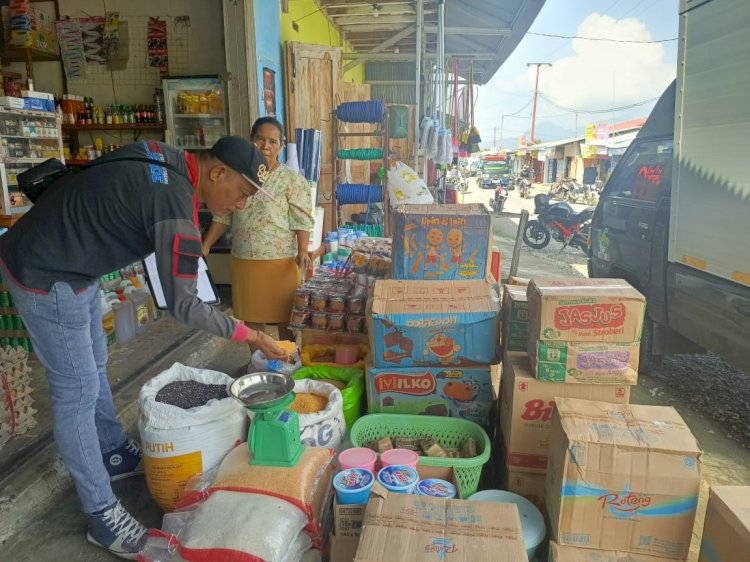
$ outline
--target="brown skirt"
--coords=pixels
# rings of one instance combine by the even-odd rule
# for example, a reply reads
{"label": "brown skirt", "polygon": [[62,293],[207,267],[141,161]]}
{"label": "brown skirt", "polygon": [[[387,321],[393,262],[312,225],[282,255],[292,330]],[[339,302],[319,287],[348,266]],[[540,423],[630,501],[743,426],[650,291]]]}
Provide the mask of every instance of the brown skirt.
{"label": "brown skirt", "polygon": [[294,257],[274,260],[249,260],[239,259],[231,256],[231,266],[233,313],[235,317],[248,323],[271,324],[289,322],[294,301],[295,291],[300,284],[300,273]]}

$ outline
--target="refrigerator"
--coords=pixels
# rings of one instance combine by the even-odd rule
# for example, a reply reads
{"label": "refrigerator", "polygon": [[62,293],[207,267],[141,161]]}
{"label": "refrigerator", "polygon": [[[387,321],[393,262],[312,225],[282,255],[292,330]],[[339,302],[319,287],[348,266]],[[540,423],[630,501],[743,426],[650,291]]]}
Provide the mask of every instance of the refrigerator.
{"label": "refrigerator", "polygon": [[226,87],[224,80],[217,76],[185,77],[164,79],[163,84],[166,123],[167,127],[165,137],[167,143],[192,151],[207,150],[220,138],[229,134],[229,126],[227,110]]}

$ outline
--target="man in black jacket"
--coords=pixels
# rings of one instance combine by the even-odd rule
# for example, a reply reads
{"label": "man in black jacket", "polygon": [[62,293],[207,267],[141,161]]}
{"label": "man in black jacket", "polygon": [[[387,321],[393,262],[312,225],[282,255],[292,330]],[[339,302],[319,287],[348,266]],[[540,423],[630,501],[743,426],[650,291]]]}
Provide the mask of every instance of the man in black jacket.
{"label": "man in black jacket", "polygon": [[99,278],[155,252],[159,274],[170,313],[183,323],[261,349],[268,358],[286,357],[273,339],[242,324],[199,300],[195,293],[201,245],[197,211],[202,200],[214,214],[222,215],[244,207],[247,198],[255,195],[265,160],[252,144],[240,137],[225,137],[198,157],[157,141],[138,142],[106,156],[88,169],[65,176],[40,197],[34,207],[0,238],[0,265],[4,281],[26,326],[39,360],[45,365],[51,392],[54,435],[63,459],[71,473],[83,507],[90,518],[88,540],[121,557],[135,559],[146,537],[145,528],[124,509],[112,492],[110,481],[141,473],[141,452],[137,442],[127,439],[116,416],[106,373],[107,349],[102,325]]}

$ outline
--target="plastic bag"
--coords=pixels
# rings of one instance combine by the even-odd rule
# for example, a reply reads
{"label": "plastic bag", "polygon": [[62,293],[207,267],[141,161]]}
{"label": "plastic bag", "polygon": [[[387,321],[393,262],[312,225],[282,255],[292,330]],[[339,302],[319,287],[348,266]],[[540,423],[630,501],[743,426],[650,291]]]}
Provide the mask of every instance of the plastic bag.
{"label": "plastic bag", "polygon": [[156,401],[157,392],[167,384],[176,381],[195,381],[207,384],[229,384],[233,380],[228,375],[214,371],[198,369],[175,363],[172,367],[145,383],[139,394],[139,411],[138,426],[142,445],[146,482],[151,495],[159,506],[167,512],[173,509],[188,479],[219,464],[228,452],[239,442],[247,437],[247,412],[239,402],[231,398],[209,401],[206,405],[187,410],[168,404]]}
{"label": "plastic bag", "polygon": [[294,389],[296,393],[305,393],[314,394],[328,398],[328,402],[325,409],[315,413],[299,414],[300,437],[303,444],[313,447],[328,447],[338,450],[341,446],[346,433],[346,427],[343,415],[343,398],[341,392],[333,385],[310,379],[296,380]]}
{"label": "plastic bag", "polygon": [[259,371],[271,371],[290,376],[298,369],[302,366],[299,355],[296,353],[292,355],[293,363],[281,360],[267,360],[265,356],[261,350],[256,350],[252,356],[252,366]]}
{"label": "plastic bag", "polygon": [[388,174],[388,187],[391,204],[393,208],[401,204],[434,204],[434,199],[423,179],[411,168],[402,162],[398,161],[390,167]]}
{"label": "plastic bag", "polygon": [[203,502],[185,510],[165,515],[162,530],[150,529],[147,543],[138,558],[147,562],[182,562],[186,560],[247,560],[255,557],[265,562],[288,562],[299,559],[303,553],[310,548],[312,540],[302,532],[308,520],[303,512],[289,502],[267,495],[228,491],[217,491]]}
{"label": "plastic bag", "polygon": [[345,387],[340,391],[343,399],[343,413],[347,428],[350,430],[362,414],[363,404],[363,397],[365,389],[364,370],[352,368],[342,368],[317,365],[304,367],[295,372],[292,378],[296,380],[307,379],[337,381],[346,383]]}

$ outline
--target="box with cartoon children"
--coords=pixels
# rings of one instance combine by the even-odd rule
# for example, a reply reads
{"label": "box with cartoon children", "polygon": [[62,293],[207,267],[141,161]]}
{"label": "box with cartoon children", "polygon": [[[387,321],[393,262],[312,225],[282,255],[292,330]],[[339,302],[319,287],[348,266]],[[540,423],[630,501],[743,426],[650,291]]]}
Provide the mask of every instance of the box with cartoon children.
{"label": "box with cartoon children", "polygon": [[393,278],[412,280],[455,280],[472,279],[481,280],[487,278],[491,248],[491,216],[482,204],[464,204],[460,205],[400,205],[393,214]]}

